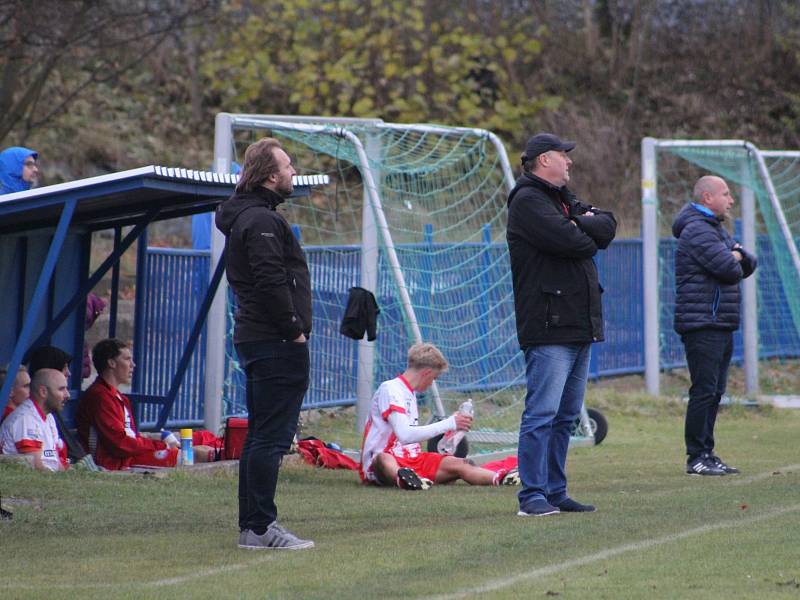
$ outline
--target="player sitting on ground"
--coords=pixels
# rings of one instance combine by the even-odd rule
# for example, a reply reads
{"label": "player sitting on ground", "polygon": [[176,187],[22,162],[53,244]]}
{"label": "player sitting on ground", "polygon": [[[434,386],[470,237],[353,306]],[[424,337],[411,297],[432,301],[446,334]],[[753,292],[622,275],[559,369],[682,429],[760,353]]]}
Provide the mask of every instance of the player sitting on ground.
{"label": "player sitting on ground", "polygon": [[20,404],[4,421],[0,431],[0,451],[5,454],[27,454],[33,456],[33,466],[40,470],[60,471],[68,468],[66,449],[59,436],[53,414],[61,409],[69,397],[69,393],[66,379],[61,372],[53,369],[41,369],[35,373],[30,385],[31,397]]}
{"label": "player sitting on ground", "polygon": [[[78,405],[76,416],[77,429],[82,445],[93,457],[97,465],[108,470],[124,470],[133,467],[176,467],[179,443],[173,442],[168,444],[158,438],[158,434],[143,434],[137,431],[130,400],[118,390],[118,386],[130,384],[135,365],[130,348],[118,339],[103,339],[95,345],[92,351],[92,359],[99,376],[83,394]],[[194,447],[194,462],[208,462],[213,454],[213,448],[199,445]]]}
{"label": "player sitting on ground", "polygon": [[382,383],[374,394],[365,428],[361,453],[360,475],[362,482],[414,490],[427,489],[433,483],[447,483],[461,479],[472,485],[515,485],[520,483],[517,470],[494,472],[474,465],[464,459],[421,450],[420,442],[452,430],[469,431],[473,417],[457,413],[442,421],[423,426],[418,426],[418,407],[415,393],[427,390],[436,378],[448,368],[447,360],[433,344],[417,343],[410,347],[406,371],[396,378]]}

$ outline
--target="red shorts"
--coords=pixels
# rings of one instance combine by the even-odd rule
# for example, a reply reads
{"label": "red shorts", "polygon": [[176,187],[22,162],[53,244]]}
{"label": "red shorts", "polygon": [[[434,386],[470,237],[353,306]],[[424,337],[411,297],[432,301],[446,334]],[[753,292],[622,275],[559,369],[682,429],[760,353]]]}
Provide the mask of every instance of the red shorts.
{"label": "red shorts", "polygon": [[414,458],[403,458],[395,457],[399,467],[405,467],[413,469],[420,477],[435,481],[436,474],[444,455],[432,452],[422,452]]}
{"label": "red shorts", "polygon": [[164,448],[166,449],[148,451],[142,452],[134,456],[131,466],[138,467],[144,466],[161,467],[175,467],[177,463],[177,457],[180,450],[177,448]]}

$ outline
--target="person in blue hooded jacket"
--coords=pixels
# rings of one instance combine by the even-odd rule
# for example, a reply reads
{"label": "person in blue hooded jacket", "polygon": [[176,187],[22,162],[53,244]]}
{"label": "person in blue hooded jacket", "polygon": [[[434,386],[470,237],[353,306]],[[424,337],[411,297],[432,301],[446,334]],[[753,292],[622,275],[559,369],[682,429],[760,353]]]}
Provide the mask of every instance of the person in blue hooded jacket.
{"label": "person in blue hooded jacket", "polygon": [[22,147],[11,147],[0,152],[0,195],[29,190],[38,182],[39,171],[37,161],[39,156],[36,151]]}
{"label": "person in blue hooded jacket", "polygon": [[691,382],[685,424],[685,438],[687,457],[686,473],[694,475],[715,476],[739,473],[738,469],[723,462],[714,452],[714,429],[720,400],[725,391],[728,371],[733,349],[733,333],[740,324],[740,281],[755,272],[757,259],[730,236],[723,224],[734,201],[726,182],[717,176],[703,176],[695,183],[692,202],[684,206],[673,222],[672,231],[678,241],[675,257],[676,296],[675,301],[674,326],[684,345]]}

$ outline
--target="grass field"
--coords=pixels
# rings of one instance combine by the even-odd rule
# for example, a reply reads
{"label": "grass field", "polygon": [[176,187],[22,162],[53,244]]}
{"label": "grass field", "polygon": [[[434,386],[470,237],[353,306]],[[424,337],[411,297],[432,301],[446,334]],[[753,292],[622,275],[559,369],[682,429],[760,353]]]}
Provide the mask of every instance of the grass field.
{"label": "grass field", "polygon": [[4,561],[0,598],[390,598],[465,598],[800,598],[800,454],[797,443],[800,412],[736,407],[723,409],[717,426],[719,454],[742,469],[742,475],[713,479],[691,477],[683,474],[682,407],[678,402],[632,402],[623,394],[594,391],[612,425],[608,439],[598,447],[573,449],[568,460],[572,495],[598,505],[598,513],[522,519],[516,516],[515,488],[475,488],[459,484],[417,493],[361,487],[354,472],[318,470],[295,461],[286,461],[277,497],[282,522],[301,536],[315,539],[316,549],[291,553],[241,551],[236,548],[236,475],[221,472],[211,476],[175,472],[163,478],[78,472],[47,475],[0,463],[0,495],[14,511],[14,520],[0,521],[0,547]]}

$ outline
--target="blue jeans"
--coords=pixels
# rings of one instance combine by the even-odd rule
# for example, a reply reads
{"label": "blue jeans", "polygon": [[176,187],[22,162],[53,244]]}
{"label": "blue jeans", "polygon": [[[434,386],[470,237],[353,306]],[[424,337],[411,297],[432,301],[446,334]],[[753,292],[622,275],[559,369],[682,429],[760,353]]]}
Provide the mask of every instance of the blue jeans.
{"label": "blue jeans", "polygon": [[240,459],[239,474],[239,530],[267,528],[277,517],[277,509],[274,501],[279,471],[283,455],[288,452],[296,432],[301,405],[309,384],[309,351],[306,343],[284,342],[247,342],[236,345],[237,354],[246,374],[246,400],[248,412],[248,430]]}
{"label": "blue jeans", "polygon": [[545,499],[555,506],[567,498],[567,488],[565,468],[567,452],[573,424],[579,415],[583,402],[588,372],[591,344],[568,344],[564,345],[540,345],[523,348],[526,364],[527,390],[520,428],[518,454],[522,487],[518,495],[520,506],[523,510],[530,501]]}
{"label": "blue jeans", "polygon": [[683,334],[681,338],[684,345],[691,380],[691,384],[685,422],[685,436],[686,450],[689,462],[702,453],[713,453],[715,443],[714,430],[720,400],[726,389],[728,371],[733,349],[733,334],[729,331],[703,329]]}

